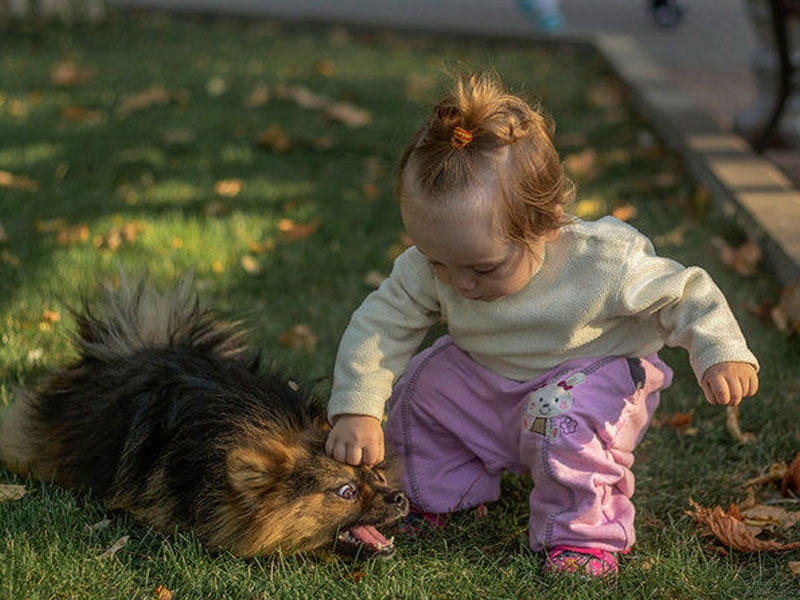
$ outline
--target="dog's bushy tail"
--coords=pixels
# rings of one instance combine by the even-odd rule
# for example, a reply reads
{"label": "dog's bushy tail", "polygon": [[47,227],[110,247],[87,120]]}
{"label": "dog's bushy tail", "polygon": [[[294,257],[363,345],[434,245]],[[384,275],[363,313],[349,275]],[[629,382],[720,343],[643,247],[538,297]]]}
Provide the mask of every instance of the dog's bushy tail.
{"label": "dog's bushy tail", "polygon": [[107,361],[130,356],[140,350],[186,346],[190,346],[228,358],[239,357],[248,351],[237,323],[222,324],[212,316],[211,312],[201,307],[191,276],[186,276],[165,291],[160,291],[144,275],[135,277],[120,272],[119,285],[105,284],[101,286],[101,300],[83,300],[82,309],[73,312],[78,328],[75,341],[83,358]]}

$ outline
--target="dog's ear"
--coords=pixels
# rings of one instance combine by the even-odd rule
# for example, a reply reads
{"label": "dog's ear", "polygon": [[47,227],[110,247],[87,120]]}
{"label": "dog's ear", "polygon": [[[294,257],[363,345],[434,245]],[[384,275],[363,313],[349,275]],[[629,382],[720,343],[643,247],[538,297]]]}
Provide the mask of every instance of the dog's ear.
{"label": "dog's ear", "polygon": [[227,459],[227,467],[229,479],[234,489],[240,492],[259,492],[279,481],[284,481],[289,477],[299,458],[299,449],[290,445],[281,437],[259,440],[258,445],[252,445],[237,447],[230,452]]}
{"label": "dog's ear", "polygon": [[332,428],[324,414],[321,414],[316,416],[313,420],[313,427],[318,430],[327,434],[330,432]]}

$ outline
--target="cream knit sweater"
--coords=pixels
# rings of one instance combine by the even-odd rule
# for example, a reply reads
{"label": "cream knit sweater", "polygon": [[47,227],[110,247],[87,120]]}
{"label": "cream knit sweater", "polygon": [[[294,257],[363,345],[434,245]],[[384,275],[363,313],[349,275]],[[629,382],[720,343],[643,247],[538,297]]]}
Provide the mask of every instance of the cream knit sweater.
{"label": "cream knit sweater", "polygon": [[610,216],[594,222],[577,221],[561,229],[558,238],[546,245],[544,264],[521,291],[492,302],[467,300],[435,278],[427,259],[413,246],[395,260],[390,277],[356,309],[339,345],[328,412],[329,418],[345,413],[371,415],[381,419],[395,379],[400,376],[430,327],[443,317],[454,342],[476,361],[503,377],[520,381],[532,379],[571,359],[617,355],[643,357],[659,350],[664,344],[686,348],[698,381],[707,368],[724,361],[741,361],[758,366],[721,291],[703,269],[692,267],[686,268],[673,260],[656,256],[651,242],[633,228]]}

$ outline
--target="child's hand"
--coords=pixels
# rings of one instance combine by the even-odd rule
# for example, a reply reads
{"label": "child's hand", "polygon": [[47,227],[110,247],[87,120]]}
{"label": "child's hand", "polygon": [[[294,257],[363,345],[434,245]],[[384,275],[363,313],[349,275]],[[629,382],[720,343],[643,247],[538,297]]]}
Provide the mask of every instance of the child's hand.
{"label": "child's hand", "polygon": [[701,386],[708,402],[712,404],[730,405],[737,406],[744,397],[753,396],[758,390],[758,377],[755,369],[750,363],[736,362],[724,362],[711,367],[702,375]]}
{"label": "child's hand", "polygon": [[325,447],[326,453],[339,461],[355,466],[362,464],[369,466],[378,464],[384,460],[384,439],[383,430],[379,420],[372,416],[349,414],[344,414],[336,417],[331,431],[328,436]]}

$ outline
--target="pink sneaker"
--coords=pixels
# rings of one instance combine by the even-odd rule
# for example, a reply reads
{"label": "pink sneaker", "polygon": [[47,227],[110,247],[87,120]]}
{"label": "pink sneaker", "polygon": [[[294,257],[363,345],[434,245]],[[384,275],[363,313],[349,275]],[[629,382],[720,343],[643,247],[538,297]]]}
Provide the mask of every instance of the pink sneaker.
{"label": "pink sneaker", "polygon": [[547,560],[544,566],[544,573],[577,573],[587,575],[591,577],[612,577],[617,575],[618,567],[616,553],[609,552],[601,549],[566,546],[561,545],[549,549],[547,553]]}

